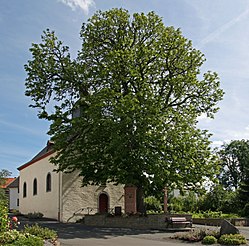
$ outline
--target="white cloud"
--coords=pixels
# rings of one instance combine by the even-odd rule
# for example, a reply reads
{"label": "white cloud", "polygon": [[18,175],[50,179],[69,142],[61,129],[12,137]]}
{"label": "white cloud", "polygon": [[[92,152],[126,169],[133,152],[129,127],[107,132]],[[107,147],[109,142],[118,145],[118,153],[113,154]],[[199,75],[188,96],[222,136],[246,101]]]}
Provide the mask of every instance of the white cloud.
{"label": "white cloud", "polygon": [[220,34],[226,31],[246,17],[248,16],[249,12],[249,8],[247,7],[241,14],[224,24],[213,32],[208,35],[203,39],[201,41],[199,45],[200,47],[204,46],[208,43],[220,36]]}
{"label": "white cloud", "polygon": [[11,129],[13,132],[13,130],[19,132],[24,132],[28,133],[32,135],[41,136],[46,136],[46,132],[41,132],[40,128],[38,131],[38,129],[22,126],[21,123],[14,123],[9,121],[3,120],[0,117],[0,126],[4,125],[2,126],[5,126],[1,128],[8,127],[4,130],[6,131],[7,129]]}
{"label": "white cloud", "polygon": [[81,9],[87,14],[88,14],[89,10],[90,7],[95,5],[95,4],[94,0],[58,0],[61,2],[69,6],[72,10],[76,10],[76,8],[80,8]]}

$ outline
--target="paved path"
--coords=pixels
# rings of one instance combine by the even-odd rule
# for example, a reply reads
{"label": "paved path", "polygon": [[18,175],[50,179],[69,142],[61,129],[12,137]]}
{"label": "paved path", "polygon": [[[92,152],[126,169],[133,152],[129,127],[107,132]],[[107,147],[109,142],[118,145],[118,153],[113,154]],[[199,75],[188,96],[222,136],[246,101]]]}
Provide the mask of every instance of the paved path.
{"label": "paved path", "polygon": [[[189,243],[170,239],[170,237],[175,233],[155,230],[140,230],[120,228],[104,228],[88,227],[82,224],[68,224],[60,223],[56,221],[39,221],[38,223],[44,226],[48,227],[57,231],[61,245],[62,246],[125,246],[162,246],[160,245],[169,246],[184,246],[189,245]],[[249,241],[249,227],[239,227],[239,229],[246,237]],[[22,226],[26,223],[33,223],[35,222],[23,221]],[[193,245],[201,245],[201,243],[196,243]],[[200,227],[202,226],[194,225],[196,227]]]}

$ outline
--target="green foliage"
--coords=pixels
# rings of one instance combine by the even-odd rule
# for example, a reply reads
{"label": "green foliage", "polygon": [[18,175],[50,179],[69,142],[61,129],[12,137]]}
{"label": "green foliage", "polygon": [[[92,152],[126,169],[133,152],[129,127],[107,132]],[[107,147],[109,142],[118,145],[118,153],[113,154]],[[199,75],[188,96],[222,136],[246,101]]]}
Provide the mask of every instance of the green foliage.
{"label": "green foliage", "polygon": [[29,246],[43,246],[43,240],[49,240],[53,242],[57,239],[57,233],[53,230],[47,228],[43,228],[36,224],[31,226],[25,225],[24,229],[20,232],[16,230],[10,230],[0,233],[0,244],[2,245]]}
{"label": "green foliage", "polygon": [[244,236],[240,234],[226,234],[222,235],[219,239],[218,242],[223,245],[235,245],[246,244],[247,242]]}
{"label": "green foliage", "polygon": [[6,182],[5,179],[6,178],[11,175],[11,171],[10,173],[9,171],[5,169],[1,169],[0,171],[0,201],[3,200],[7,202],[7,198],[5,194],[5,190],[1,188],[1,185],[2,187],[5,183]]}
{"label": "green foliage", "polygon": [[173,213],[174,212],[180,212],[185,211],[184,206],[184,198],[181,196],[177,197],[174,197],[169,200],[168,207],[169,211]]}
{"label": "green foliage", "polygon": [[219,230],[212,230],[204,228],[196,229],[194,229],[189,232],[181,233],[176,233],[175,236],[173,236],[174,239],[178,239],[191,242],[199,242],[203,240],[206,236],[212,236],[216,238],[220,237],[219,236]]}
{"label": "green foliage", "polygon": [[[244,181],[240,183],[240,185],[238,189],[238,198],[239,202],[243,209],[244,210],[245,210],[244,206],[245,207],[248,202],[249,204],[249,176],[248,178],[244,180]],[[243,211],[246,212],[248,211]]]}
{"label": "green foliage", "polygon": [[191,191],[186,194],[187,195],[182,196],[174,197],[169,198],[169,210],[172,212],[191,212],[191,213],[197,210],[198,210],[198,202],[197,195],[193,192]]}
{"label": "green foliage", "polygon": [[156,197],[152,196],[148,196],[150,197],[146,197],[144,200],[146,208],[146,210],[150,210],[149,211],[158,213],[162,211],[162,205],[160,201],[160,199],[159,201]]}
{"label": "green foliage", "polygon": [[19,235],[20,237],[20,232],[16,230],[10,230],[0,233],[0,245],[4,244],[8,244],[13,242],[18,239]]}
{"label": "green foliage", "polygon": [[224,144],[222,147],[218,152],[221,162],[221,172],[219,176],[219,178],[221,182],[225,187],[229,188],[233,188],[237,189],[239,186],[239,184],[247,179],[249,179],[249,141],[247,140],[233,140],[228,144]]}
{"label": "green foliage", "polygon": [[198,205],[198,209],[204,211],[221,211],[225,213],[233,213],[234,211],[238,211],[238,201],[237,192],[229,190],[224,189],[224,187],[220,185],[214,185],[211,189],[211,190],[201,197],[199,199]]}
{"label": "green foliage", "polygon": [[217,242],[217,238],[213,236],[205,236],[202,241],[202,244],[211,245],[212,244],[216,244]]}
{"label": "green foliage", "polygon": [[44,215],[40,212],[35,212],[31,213],[28,213],[27,216],[29,219],[39,219],[43,217]]}
{"label": "green foliage", "polygon": [[46,228],[42,227],[37,224],[31,226],[25,225],[25,226],[23,230],[23,233],[26,233],[34,235],[43,239],[49,239],[53,240],[53,241],[57,239],[57,233],[55,231],[48,228]]}
{"label": "green foliage", "polygon": [[220,218],[225,219],[234,218],[238,218],[241,217],[237,214],[230,213],[230,214],[223,213],[220,211],[207,211],[203,212],[198,212],[192,213],[192,218]]}
{"label": "green foliage", "polygon": [[27,234],[20,234],[18,238],[10,244],[6,244],[6,246],[43,246],[44,244],[42,239],[33,235]]}
{"label": "green foliage", "polygon": [[249,203],[246,203],[244,207],[242,212],[243,216],[249,217]]}
{"label": "green foliage", "polygon": [[8,208],[7,204],[5,200],[0,200],[0,233],[9,230],[9,227],[10,221],[8,217]]}
{"label": "green foliage", "polygon": [[[82,47],[74,61],[70,57],[69,48],[59,41],[54,32],[44,31],[41,44],[33,44],[30,50],[32,57],[24,67],[27,73],[26,84],[26,93],[33,101],[32,107],[38,108],[38,117],[51,121],[49,133],[55,144],[56,156],[50,160],[62,171],[80,170],[80,175],[84,177],[83,184],[102,184],[108,181],[125,184],[132,184],[138,187],[138,191],[151,189],[161,190],[165,187],[177,186],[197,187],[207,177],[212,178],[218,170],[217,159],[211,152],[208,132],[197,128],[197,117],[204,114],[212,118],[218,109],[217,104],[223,97],[223,92],[219,87],[219,79],[217,73],[207,72],[201,76],[200,69],[205,60],[204,55],[192,46],[191,42],[183,36],[180,30],[165,26],[161,18],[153,12],[130,15],[126,9],[114,9],[104,12],[98,10],[81,28]],[[54,104],[54,110],[50,109]]]}

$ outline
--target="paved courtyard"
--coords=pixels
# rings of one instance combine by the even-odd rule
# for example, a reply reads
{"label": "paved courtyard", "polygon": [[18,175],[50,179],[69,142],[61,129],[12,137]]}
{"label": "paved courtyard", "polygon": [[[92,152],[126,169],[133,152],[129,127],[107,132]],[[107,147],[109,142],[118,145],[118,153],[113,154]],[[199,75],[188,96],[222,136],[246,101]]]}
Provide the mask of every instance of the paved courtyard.
{"label": "paved courtyard", "polygon": [[[39,221],[38,223],[42,225],[50,228],[56,230],[59,236],[59,240],[62,246],[108,246],[141,246],[158,246],[162,245],[169,246],[180,246],[189,245],[189,243],[185,243],[178,240],[173,240],[169,238],[175,233],[155,230],[140,230],[120,228],[104,228],[88,227],[82,224],[68,224],[60,223],[56,221]],[[249,227],[238,227],[241,232],[249,241]],[[22,226],[27,223],[35,223],[25,220],[21,222]],[[193,245],[201,245],[201,243],[196,243]],[[201,227],[203,226],[194,225],[194,227]]]}

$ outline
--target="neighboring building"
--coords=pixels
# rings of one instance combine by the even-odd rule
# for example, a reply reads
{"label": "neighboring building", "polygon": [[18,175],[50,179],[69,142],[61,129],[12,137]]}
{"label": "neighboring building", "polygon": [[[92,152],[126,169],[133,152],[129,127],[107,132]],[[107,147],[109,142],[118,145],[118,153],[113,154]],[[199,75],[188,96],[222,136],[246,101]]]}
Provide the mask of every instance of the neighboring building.
{"label": "neighboring building", "polygon": [[10,211],[15,210],[19,210],[19,177],[17,178],[15,178],[14,181],[13,180],[10,184],[9,183],[7,187],[9,194],[9,209]]}
{"label": "neighboring building", "polygon": [[124,189],[122,185],[116,185],[109,183],[104,186],[90,186],[82,187],[82,177],[79,176],[79,172],[67,173],[53,171],[56,167],[48,160],[54,155],[53,144],[48,141],[47,146],[29,162],[19,167],[20,175],[19,211],[23,214],[38,212],[42,213],[46,217],[56,219],[63,222],[73,222],[82,218],[83,214],[90,213],[102,213],[114,210],[115,207],[120,206],[124,209]]}
{"label": "neighboring building", "polygon": [[3,182],[1,182],[0,188],[4,190],[5,194],[9,201],[9,189],[7,188],[9,184],[13,182],[15,179],[16,178],[3,178]]}

